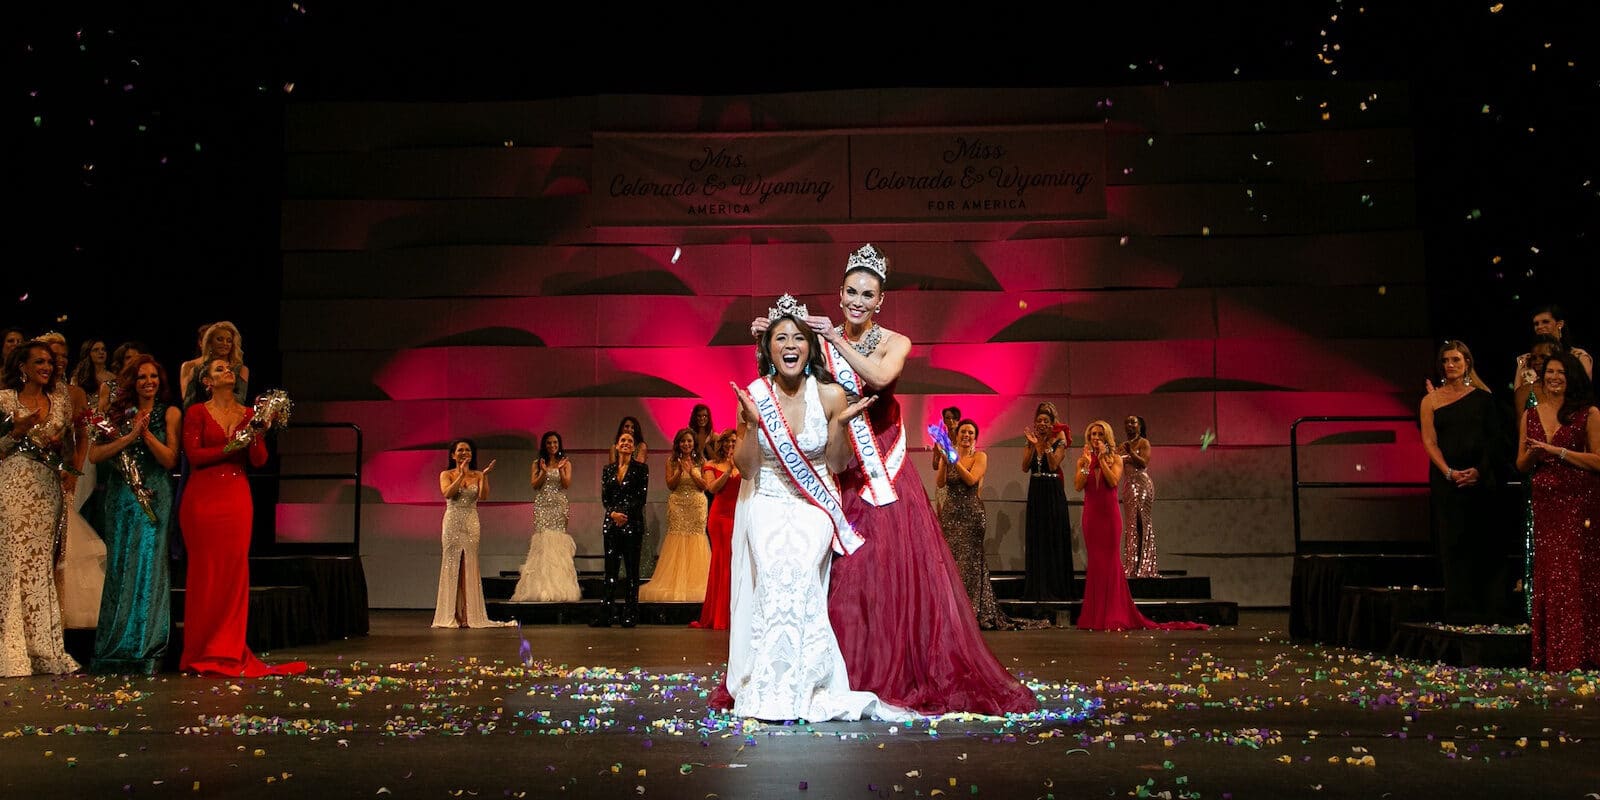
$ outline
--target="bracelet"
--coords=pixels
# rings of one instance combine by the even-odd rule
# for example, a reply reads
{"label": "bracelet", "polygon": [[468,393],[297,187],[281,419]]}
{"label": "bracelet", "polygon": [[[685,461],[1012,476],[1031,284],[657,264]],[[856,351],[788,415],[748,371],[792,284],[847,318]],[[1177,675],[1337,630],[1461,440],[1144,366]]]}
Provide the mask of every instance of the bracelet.
{"label": "bracelet", "polygon": [[1455,470],[1450,469],[1445,472],[1446,480],[1455,480]]}
{"label": "bracelet", "polygon": [[1562,448],[1558,456],[1558,460],[1565,461],[1568,450],[1566,448]]}

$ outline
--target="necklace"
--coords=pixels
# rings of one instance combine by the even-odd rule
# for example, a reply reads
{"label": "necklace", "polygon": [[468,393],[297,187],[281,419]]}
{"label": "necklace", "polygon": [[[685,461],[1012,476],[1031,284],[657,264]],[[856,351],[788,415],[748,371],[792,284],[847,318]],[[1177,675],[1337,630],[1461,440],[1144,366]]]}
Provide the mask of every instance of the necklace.
{"label": "necklace", "polygon": [[862,355],[871,355],[877,348],[881,341],[882,335],[882,326],[873,323],[859,341],[851,341],[845,334],[844,325],[835,326],[835,331],[845,338],[852,348]]}
{"label": "necklace", "polygon": [[206,405],[217,424],[224,429],[226,435],[231,437],[237,426],[242,420],[243,413],[242,406],[238,406],[230,413],[225,413],[219,410],[213,401],[208,401]]}

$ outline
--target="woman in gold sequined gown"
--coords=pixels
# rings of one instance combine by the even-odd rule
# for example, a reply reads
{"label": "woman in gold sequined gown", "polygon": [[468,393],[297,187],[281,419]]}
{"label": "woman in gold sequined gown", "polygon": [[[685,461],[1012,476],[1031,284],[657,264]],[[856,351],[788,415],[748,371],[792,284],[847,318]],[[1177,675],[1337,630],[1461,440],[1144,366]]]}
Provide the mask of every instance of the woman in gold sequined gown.
{"label": "woman in gold sequined gown", "polygon": [[958,458],[953,462],[940,458],[936,480],[945,490],[945,499],[939,510],[939,522],[960,574],[965,592],[980,627],[987,630],[1009,630],[1049,627],[1045,620],[1014,620],[1000,611],[993,591],[985,554],[986,510],[980,495],[983,479],[987,469],[987,454],[975,448],[979,428],[973,420],[965,419],[956,426],[954,439]]}
{"label": "woman in gold sequined gown", "polygon": [[1123,540],[1122,561],[1126,577],[1159,577],[1152,509],[1154,497],[1154,485],[1147,471],[1151,453],[1144,417],[1130,414],[1125,420],[1125,433],[1127,438],[1118,448],[1118,454],[1122,457],[1125,469],[1121,499],[1123,526]]}

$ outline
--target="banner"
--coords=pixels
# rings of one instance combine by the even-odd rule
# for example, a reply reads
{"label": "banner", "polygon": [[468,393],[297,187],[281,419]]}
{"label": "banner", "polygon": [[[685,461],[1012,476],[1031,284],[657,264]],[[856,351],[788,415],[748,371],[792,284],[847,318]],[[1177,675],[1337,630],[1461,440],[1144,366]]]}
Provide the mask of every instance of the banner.
{"label": "banner", "polygon": [[1104,130],[1100,127],[1062,127],[1046,129],[1026,128],[957,129],[923,133],[858,133],[851,135],[851,222],[896,221],[1075,219],[1105,217]]}
{"label": "banner", "polygon": [[1063,125],[734,134],[594,134],[593,189],[596,224],[604,226],[765,225],[844,223],[1080,219],[1105,217],[1104,127]]}
{"label": "banner", "polygon": [[740,135],[706,134],[676,135],[595,133],[594,137],[593,180],[597,224],[605,226],[665,225],[726,225],[812,223],[832,222],[848,218],[848,142],[845,138],[804,135]]}

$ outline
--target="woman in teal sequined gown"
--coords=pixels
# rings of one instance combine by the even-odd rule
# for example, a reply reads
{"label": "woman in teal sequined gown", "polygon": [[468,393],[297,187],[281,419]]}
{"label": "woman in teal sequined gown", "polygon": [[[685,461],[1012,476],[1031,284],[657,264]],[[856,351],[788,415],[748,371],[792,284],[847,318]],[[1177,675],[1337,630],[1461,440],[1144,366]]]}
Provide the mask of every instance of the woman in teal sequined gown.
{"label": "woman in teal sequined gown", "polygon": [[[128,431],[122,437],[94,446],[90,459],[108,464],[104,501],[104,538],[107,547],[106,578],[99,614],[92,673],[150,674],[158,671],[167,648],[170,628],[170,582],[168,540],[174,497],[172,471],[178,456],[174,433],[181,429],[181,412],[165,402],[170,394],[164,369],[150,356],[139,356],[122,371],[107,417]],[[122,464],[130,462],[142,479],[155,520],[141,506]]]}

